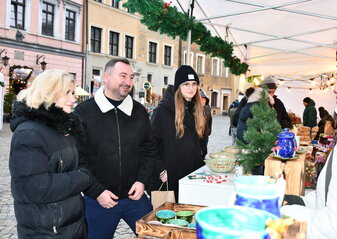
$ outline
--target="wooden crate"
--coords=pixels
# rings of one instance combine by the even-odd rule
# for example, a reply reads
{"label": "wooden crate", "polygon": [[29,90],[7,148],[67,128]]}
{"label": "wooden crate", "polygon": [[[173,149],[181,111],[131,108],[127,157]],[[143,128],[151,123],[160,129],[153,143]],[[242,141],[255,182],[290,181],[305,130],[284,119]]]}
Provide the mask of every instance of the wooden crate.
{"label": "wooden crate", "polygon": [[142,218],[136,222],[136,231],[139,237],[150,236],[161,238],[170,239],[197,239],[196,233],[196,229],[192,228],[182,227],[177,226],[177,227],[173,226],[159,225],[148,223],[148,222],[157,220],[155,215],[157,211],[164,210],[169,210],[176,211],[187,210],[195,212],[204,207],[202,206],[183,204],[171,203],[167,202],[153,211],[149,213]]}

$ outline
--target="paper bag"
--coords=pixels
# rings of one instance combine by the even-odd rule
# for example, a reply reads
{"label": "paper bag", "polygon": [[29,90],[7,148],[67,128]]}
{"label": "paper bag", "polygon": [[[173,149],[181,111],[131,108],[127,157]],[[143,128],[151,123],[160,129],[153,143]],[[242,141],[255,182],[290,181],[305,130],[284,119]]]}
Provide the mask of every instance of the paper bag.
{"label": "paper bag", "polygon": [[[166,202],[176,203],[175,202],[175,198],[174,191],[169,191],[168,188],[168,183],[167,181],[165,182],[164,181],[158,190],[159,191],[152,191],[151,194],[151,200],[153,207],[154,210]],[[164,183],[167,183],[166,184],[167,190],[165,191],[160,191]]]}

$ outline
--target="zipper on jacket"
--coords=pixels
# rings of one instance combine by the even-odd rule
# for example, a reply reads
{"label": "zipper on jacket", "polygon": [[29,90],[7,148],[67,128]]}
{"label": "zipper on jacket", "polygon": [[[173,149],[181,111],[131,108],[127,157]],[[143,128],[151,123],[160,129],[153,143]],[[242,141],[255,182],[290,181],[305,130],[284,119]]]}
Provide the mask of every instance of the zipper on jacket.
{"label": "zipper on jacket", "polygon": [[117,127],[118,143],[119,162],[119,170],[120,174],[119,183],[119,194],[121,193],[121,189],[122,175],[122,161],[121,156],[122,158],[121,151],[121,145],[120,130],[119,125],[117,108],[115,108],[116,123]]}
{"label": "zipper on jacket", "polygon": [[59,163],[58,172],[61,173],[63,172],[64,164],[63,159],[62,161],[62,156],[60,156],[59,161]]}
{"label": "zipper on jacket", "polygon": [[53,203],[54,213],[53,228],[52,226],[53,233],[55,236],[58,232],[57,231],[57,213],[58,215],[57,211],[57,207],[56,203]]}

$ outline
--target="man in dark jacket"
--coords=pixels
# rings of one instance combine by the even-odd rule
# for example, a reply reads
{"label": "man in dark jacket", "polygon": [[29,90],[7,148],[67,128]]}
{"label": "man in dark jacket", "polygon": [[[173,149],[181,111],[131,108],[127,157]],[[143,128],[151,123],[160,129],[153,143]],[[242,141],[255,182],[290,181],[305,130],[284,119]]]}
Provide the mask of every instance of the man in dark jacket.
{"label": "man in dark jacket", "polygon": [[280,124],[282,128],[290,128],[292,127],[292,123],[290,118],[288,114],[282,101],[276,97],[275,92],[277,88],[276,84],[273,78],[269,77],[268,77],[264,79],[261,84],[263,86],[267,86],[267,88],[268,94],[274,98],[274,103],[275,104],[271,105],[275,110],[277,114],[277,119]]}
{"label": "man in dark jacket", "polygon": [[310,97],[306,97],[303,99],[303,103],[305,107],[305,109],[303,113],[303,126],[307,126],[313,128],[311,127],[317,126],[317,112],[315,107],[315,103]]}
{"label": "man in dark jacket", "polygon": [[153,169],[156,153],[148,115],[144,107],[138,102],[133,100],[129,94],[133,86],[134,73],[128,60],[124,59],[113,59],[106,64],[103,76],[105,86],[100,88],[96,93],[94,97],[82,103],[76,107],[75,112],[81,116],[86,131],[79,148],[80,156],[95,178],[93,185],[85,193],[86,213],[89,229],[89,239],[111,239],[120,220],[123,219],[135,233],[135,222],[153,209],[148,197],[144,193],[145,188],[149,184]]}

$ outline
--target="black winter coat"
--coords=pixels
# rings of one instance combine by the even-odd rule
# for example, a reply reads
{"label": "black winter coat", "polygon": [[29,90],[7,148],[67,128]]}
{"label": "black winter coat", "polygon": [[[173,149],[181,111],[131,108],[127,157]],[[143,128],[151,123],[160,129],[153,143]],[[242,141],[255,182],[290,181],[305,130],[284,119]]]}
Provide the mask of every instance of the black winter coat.
{"label": "black winter coat", "polygon": [[[159,156],[156,162],[150,190],[158,190],[161,184],[161,180],[159,178],[159,174],[166,169],[168,174],[168,179],[169,189],[175,191],[176,201],[178,197],[178,180],[184,177],[203,165],[199,140],[195,127],[193,112],[193,108],[194,104],[186,107],[184,120],[185,130],[182,138],[176,138],[175,117],[174,90],[174,86],[169,86],[165,93],[163,98],[158,107],[154,111],[151,120],[152,127],[157,144],[157,148],[159,152]],[[164,186],[162,190],[167,190]]]}
{"label": "black winter coat", "polygon": [[303,113],[303,126],[307,126],[312,128],[313,127],[317,125],[317,112],[315,106],[315,102],[311,99],[307,106],[305,106],[305,109]]}
{"label": "black winter coat", "polygon": [[78,132],[79,120],[74,115],[65,113],[62,109],[51,106],[48,111],[43,107],[36,109],[28,108],[24,102],[16,102],[13,107],[13,116],[10,126],[14,133],[12,139],[10,152],[9,167],[11,175],[11,188],[12,192],[19,239],[80,239],[87,238],[87,232],[81,192],[90,186],[90,178],[86,171],[78,171],[78,154],[75,145],[74,135]]}
{"label": "black winter coat", "polygon": [[275,102],[273,106],[277,114],[277,119],[280,124],[282,128],[282,129],[287,128],[292,128],[292,123],[290,118],[284,106],[284,105],[281,100],[276,97],[278,96],[275,96],[273,97]]}
{"label": "black winter coat", "polygon": [[[95,200],[105,189],[109,190],[121,199],[129,197],[128,193],[132,186],[137,181],[143,183],[145,187],[149,186],[156,154],[154,142],[151,132],[151,127],[148,115],[145,108],[138,102],[131,99],[133,103],[131,115],[129,116],[117,107],[103,113],[96,102],[94,97],[80,104],[75,109],[75,113],[80,115],[86,132],[80,141],[79,149],[80,157],[95,178],[93,185],[84,193]],[[112,107],[106,98],[102,107]],[[100,89],[100,97],[105,97]],[[98,93],[94,96],[97,97]]]}

